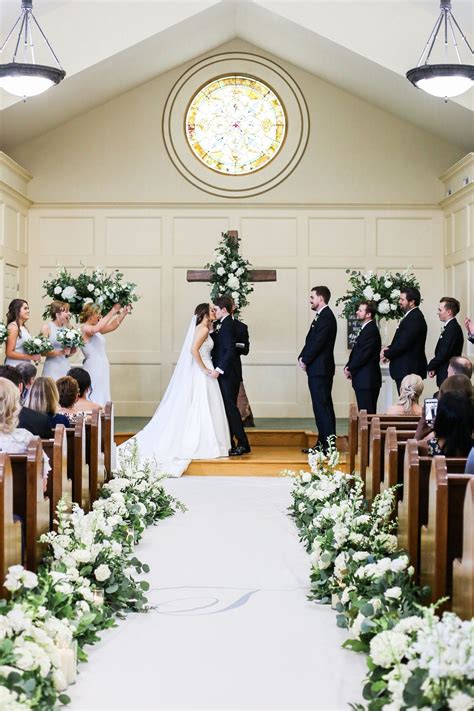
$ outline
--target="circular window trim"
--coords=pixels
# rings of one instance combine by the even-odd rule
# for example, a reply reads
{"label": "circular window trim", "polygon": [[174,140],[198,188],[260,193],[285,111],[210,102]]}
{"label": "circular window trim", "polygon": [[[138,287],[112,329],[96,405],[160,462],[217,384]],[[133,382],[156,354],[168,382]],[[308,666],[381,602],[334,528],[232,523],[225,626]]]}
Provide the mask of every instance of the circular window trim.
{"label": "circular window trim", "polygon": [[[293,172],[303,157],[309,140],[310,122],[308,107],[300,87],[284,68],[269,59],[251,52],[225,52],[207,57],[192,65],[176,80],[166,100],[162,117],[162,134],[168,156],[182,177],[195,187],[213,196],[234,199],[257,196],[275,188]],[[249,76],[269,85],[278,97],[286,112],[287,128],[284,144],[272,160],[260,169],[244,174],[237,175],[218,173],[196,158],[187,141],[186,132],[183,128],[186,115],[185,109],[200,88],[218,77],[232,74]]]}
{"label": "circular window trim", "polygon": [[[184,130],[189,148],[192,154],[200,163],[213,172],[228,177],[244,177],[252,175],[265,168],[276,159],[278,155],[283,148],[286,138],[288,130],[288,117],[285,105],[278,93],[268,82],[264,81],[260,78],[249,74],[237,73],[226,73],[217,76],[203,83],[194,94],[188,102],[184,116]],[[193,103],[201,92],[207,87],[223,79],[229,79],[234,77],[237,79],[245,79],[257,82],[272,93],[279,103],[279,107],[284,117],[284,130],[283,137],[274,154],[262,165],[258,168],[238,173],[232,173],[221,171],[209,165],[197,155],[192,146],[187,129],[187,120],[189,112]]]}

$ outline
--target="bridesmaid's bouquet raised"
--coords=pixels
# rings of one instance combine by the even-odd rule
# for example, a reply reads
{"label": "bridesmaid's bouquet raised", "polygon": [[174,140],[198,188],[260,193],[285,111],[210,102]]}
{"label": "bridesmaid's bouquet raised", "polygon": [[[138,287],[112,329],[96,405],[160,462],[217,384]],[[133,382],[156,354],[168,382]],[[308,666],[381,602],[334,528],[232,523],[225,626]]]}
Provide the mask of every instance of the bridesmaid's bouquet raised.
{"label": "bridesmaid's bouquet raised", "polygon": [[0,323],[0,345],[2,345],[6,342],[8,335],[8,330],[6,325],[2,323]]}
{"label": "bridesmaid's bouquet raised", "polygon": [[41,334],[26,340],[23,345],[25,352],[29,355],[41,355],[48,352],[54,350],[54,346],[48,338]]}
{"label": "bridesmaid's bouquet raised", "polygon": [[56,339],[64,348],[78,348],[84,345],[84,340],[82,334],[77,329],[64,327],[57,330]]}

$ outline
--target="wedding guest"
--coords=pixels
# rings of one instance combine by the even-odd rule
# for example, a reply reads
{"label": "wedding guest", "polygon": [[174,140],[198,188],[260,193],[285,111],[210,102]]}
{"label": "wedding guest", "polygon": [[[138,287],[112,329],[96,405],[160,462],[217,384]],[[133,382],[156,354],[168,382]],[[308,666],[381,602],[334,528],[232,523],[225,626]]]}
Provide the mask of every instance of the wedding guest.
{"label": "wedding guest", "polygon": [[464,342],[464,337],[461,327],[457,321],[456,316],[459,312],[460,308],[460,304],[458,300],[452,297],[443,297],[440,302],[438,308],[438,316],[443,326],[435,348],[435,354],[427,366],[428,374],[430,378],[436,377],[436,381],[438,388],[448,376],[448,367],[451,357],[461,355]]}
{"label": "wedding guest", "polygon": [[67,375],[75,379],[77,382],[79,389],[79,398],[74,405],[73,409],[80,412],[96,410],[97,409],[102,409],[101,406],[93,402],[89,399],[91,388],[91,379],[88,371],[81,367],[73,367],[68,371]]}
{"label": "wedding guest", "polygon": [[23,389],[20,396],[22,406],[26,402],[29,392],[35,380],[37,375],[37,371],[36,366],[29,362],[19,362],[16,367],[18,371],[21,375],[23,383]]}
{"label": "wedding guest", "polygon": [[455,375],[464,375],[470,379],[472,378],[472,364],[468,357],[462,356],[457,357],[452,357],[449,362],[448,369],[448,377]]}
{"label": "wedding guest", "polygon": [[418,444],[421,452],[427,452],[429,456],[442,455],[450,457],[467,457],[473,445],[474,408],[472,398],[460,393],[448,392],[439,397],[437,412],[433,428],[433,433]]}
{"label": "wedding guest", "polygon": [[[8,379],[0,377],[0,450],[10,453],[25,453],[31,441],[34,437],[32,433],[19,425],[19,416],[21,411],[20,396],[19,389]],[[46,491],[47,485],[47,479],[50,468],[48,457],[43,452],[43,469],[42,473],[43,483],[43,490]]]}
{"label": "wedding guest", "polygon": [[472,447],[466,462],[465,473],[474,475],[474,447]]}
{"label": "wedding guest", "polygon": [[[52,436],[52,429],[47,416],[41,413],[35,411],[28,407],[23,406],[19,414],[19,427],[27,430],[33,434],[44,439],[50,439]],[[18,389],[20,396],[24,386],[21,375],[17,368],[8,365],[0,366],[0,377],[7,379],[13,383]]]}
{"label": "wedding guest", "polygon": [[467,337],[469,341],[469,342],[474,343],[474,324],[470,318],[469,317],[465,319],[464,323],[467,330]]}
{"label": "wedding guest", "polygon": [[27,301],[20,299],[14,299],[9,305],[6,317],[8,334],[5,349],[6,357],[4,365],[17,366],[19,362],[26,361],[39,363],[41,360],[41,355],[30,355],[25,352],[24,347],[24,342],[32,337],[25,325],[30,315],[30,309]]}
{"label": "wedding guest", "polygon": [[50,305],[48,311],[51,320],[43,324],[42,330],[42,334],[50,340],[53,346],[53,350],[45,354],[46,358],[43,369],[42,377],[50,377],[54,380],[66,375],[69,365],[67,358],[75,352],[75,349],[65,348],[56,339],[57,333],[60,328],[68,328],[70,319],[70,309],[69,304],[55,300]]}
{"label": "wedding guest", "polygon": [[45,414],[48,418],[52,429],[58,424],[62,424],[69,428],[70,421],[65,415],[59,413],[59,393],[55,382],[52,378],[46,377],[38,377],[34,383],[29,394],[28,405],[32,410]]}
{"label": "wedding guest", "polygon": [[85,359],[82,366],[90,373],[92,385],[91,393],[95,402],[102,406],[111,399],[110,388],[110,367],[106,352],[105,334],[115,331],[130,312],[130,307],[121,308],[120,304],[115,304],[107,314],[102,317],[99,306],[92,304],[85,304],[80,316],[81,329],[85,344],[82,348]]}
{"label": "wedding guest", "polygon": [[422,413],[422,408],[419,403],[419,399],[423,391],[424,387],[423,382],[420,376],[415,374],[411,374],[404,377],[400,385],[399,397],[397,403],[389,407],[386,413],[388,415],[411,415],[421,417]]}
{"label": "wedding guest", "polygon": [[[438,392],[433,397],[437,399],[448,392],[453,392],[458,393],[467,397],[472,397],[474,393],[471,381],[465,374],[456,374],[448,377],[444,380]],[[433,430],[433,421],[427,422],[424,410],[416,429],[415,436],[415,440],[424,440]]]}
{"label": "wedding guest", "polygon": [[402,290],[399,299],[399,304],[404,314],[400,322],[390,345],[381,348],[381,361],[390,361],[390,375],[395,381],[399,393],[401,382],[406,375],[413,374],[419,375],[423,380],[427,376],[427,363],[425,353],[425,345],[427,333],[427,327],[425,319],[419,307],[421,299],[419,290],[414,287],[408,287]]}
{"label": "wedding guest", "polygon": [[[305,344],[298,358],[299,365],[306,373],[308,377],[308,382],[318,434],[318,440],[324,451],[327,451],[329,438],[336,435],[336,422],[332,398],[332,387],[335,370],[334,348],[337,332],[337,324],[335,316],[328,305],[332,294],[327,286],[316,286],[311,290],[310,297],[311,310],[315,312],[315,316],[306,337]],[[314,448],[304,449],[303,452],[313,452]]]}
{"label": "wedding guest", "polygon": [[358,409],[363,409],[370,413],[375,413],[377,409],[377,402],[382,382],[380,364],[381,336],[375,320],[377,309],[376,304],[372,302],[360,302],[355,316],[361,325],[361,329],[355,341],[347,363],[344,369],[344,374],[351,382],[355,392]]}
{"label": "wedding guest", "polygon": [[74,423],[78,415],[85,413],[80,413],[74,410],[74,406],[79,398],[79,387],[77,381],[73,378],[69,376],[63,376],[57,380],[56,384],[59,397],[59,407],[58,412],[67,417],[70,423]]}

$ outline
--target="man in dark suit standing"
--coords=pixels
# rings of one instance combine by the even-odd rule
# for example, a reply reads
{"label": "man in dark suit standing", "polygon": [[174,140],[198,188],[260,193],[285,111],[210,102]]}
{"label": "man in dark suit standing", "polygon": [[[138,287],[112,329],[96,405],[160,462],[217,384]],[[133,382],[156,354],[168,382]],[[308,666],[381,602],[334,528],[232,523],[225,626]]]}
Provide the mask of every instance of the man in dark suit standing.
{"label": "man in dark suit standing", "polygon": [[344,369],[345,377],[351,380],[354,389],[359,410],[364,409],[369,413],[375,413],[377,409],[377,402],[382,382],[380,364],[381,339],[379,330],[375,321],[377,310],[376,304],[372,302],[361,302],[356,312],[356,316],[361,325],[361,329],[356,339],[347,364]]}
{"label": "man in dark suit standing", "polygon": [[337,331],[336,318],[328,305],[331,294],[327,286],[316,286],[311,290],[310,299],[311,308],[315,313],[315,317],[308,332],[304,346],[298,358],[299,365],[307,373],[309,386],[318,434],[318,440],[325,452],[328,448],[328,437],[336,435],[336,423],[332,397],[332,387],[335,370],[334,349]]}
{"label": "man in dark suit standing", "polygon": [[232,446],[229,452],[229,456],[238,456],[251,452],[250,448],[237,405],[237,400],[242,374],[242,368],[236,346],[237,341],[234,322],[232,316],[232,299],[227,296],[216,297],[214,304],[218,322],[212,335],[214,346],[212,353],[213,362],[215,369],[219,374],[218,380],[229,425]]}
{"label": "man in dark suit standing", "polygon": [[390,375],[395,380],[398,392],[400,392],[400,383],[407,374],[417,374],[424,380],[427,375],[427,362],[425,352],[425,347],[427,332],[427,327],[425,319],[419,307],[421,296],[419,290],[414,287],[408,287],[402,290],[399,299],[399,303],[404,315],[398,326],[390,345],[381,349],[381,360],[390,362]]}
{"label": "man in dark suit standing", "polygon": [[464,343],[464,336],[461,327],[457,321],[456,316],[459,312],[460,308],[460,304],[457,299],[450,297],[442,297],[438,307],[438,313],[439,319],[443,325],[438,341],[436,345],[434,358],[427,364],[428,376],[432,379],[435,375],[438,388],[448,376],[448,367],[451,356],[461,356]]}

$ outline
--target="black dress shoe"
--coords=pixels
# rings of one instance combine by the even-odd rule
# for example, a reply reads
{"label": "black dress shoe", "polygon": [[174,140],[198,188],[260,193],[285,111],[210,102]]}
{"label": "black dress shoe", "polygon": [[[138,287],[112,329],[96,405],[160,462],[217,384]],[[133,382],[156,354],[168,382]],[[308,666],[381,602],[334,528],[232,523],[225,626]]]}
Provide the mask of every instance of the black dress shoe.
{"label": "black dress shoe", "polygon": [[250,447],[245,447],[241,445],[239,445],[239,446],[231,448],[229,452],[229,456],[240,456],[244,454],[250,453],[251,450]]}
{"label": "black dress shoe", "polygon": [[301,452],[305,454],[316,454],[317,450],[318,451],[316,447],[311,447],[309,448],[305,448],[301,449]]}

